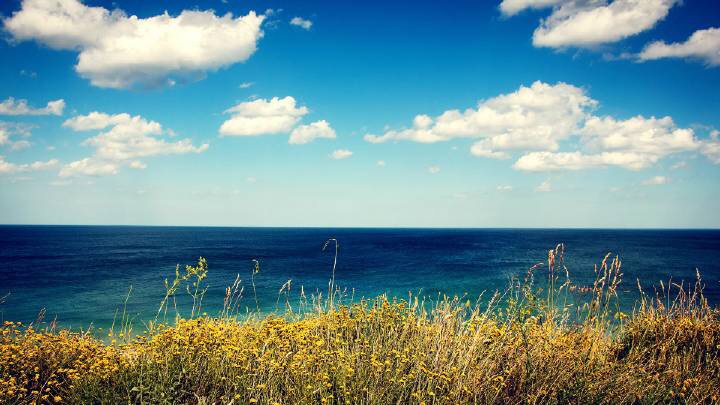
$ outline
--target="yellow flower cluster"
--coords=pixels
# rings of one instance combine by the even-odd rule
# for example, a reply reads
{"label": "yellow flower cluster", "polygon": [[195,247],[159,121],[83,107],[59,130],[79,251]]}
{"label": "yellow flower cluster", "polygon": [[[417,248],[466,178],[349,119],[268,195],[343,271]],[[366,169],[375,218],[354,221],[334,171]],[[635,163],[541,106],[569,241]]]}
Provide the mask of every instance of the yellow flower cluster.
{"label": "yellow flower cluster", "polygon": [[108,379],[122,367],[129,365],[127,358],[114,347],[105,345],[91,337],[74,334],[64,330],[57,333],[48,333],[35,330],[32,326],[24,327],[21,323],[5,322],[0,330],[0,403],[22,402],[27,403],[63,403],[65,392],[73,389],[78,382],[88,378]]}

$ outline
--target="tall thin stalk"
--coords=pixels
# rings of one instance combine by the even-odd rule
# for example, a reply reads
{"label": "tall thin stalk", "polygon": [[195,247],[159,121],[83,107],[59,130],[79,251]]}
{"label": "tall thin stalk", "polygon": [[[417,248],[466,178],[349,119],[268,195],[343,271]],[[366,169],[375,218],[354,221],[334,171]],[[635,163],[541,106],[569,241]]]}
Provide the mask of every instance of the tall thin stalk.
{"label": "tall thin stalk", "polygon": [[321,251],[325,251],[330,243],[334,241],[335,247],[335,251],[332,270],[331,278],[329,282],[328,295],[328,309],[334,309],[335,281],[335,275],[339,250],[339,241],[335,238],[329,238],[325,243]]}

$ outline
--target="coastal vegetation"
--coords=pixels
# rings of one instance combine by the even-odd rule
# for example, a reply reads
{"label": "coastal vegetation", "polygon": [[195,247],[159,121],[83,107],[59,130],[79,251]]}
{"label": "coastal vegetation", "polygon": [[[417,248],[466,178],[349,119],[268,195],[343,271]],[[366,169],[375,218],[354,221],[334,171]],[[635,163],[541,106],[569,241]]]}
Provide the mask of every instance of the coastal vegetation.
{"label": "coastal vegetation", "polygon": [[[547,259],[511,281],[507,289],[472,301],[464,297],[427,298],[410,296],[404,299],[387,297],[349,301],[335,284],[334,269],[326,293],[290,298],[287,286],[281,286],[277,300],[283,299],[285,310],[273,314],[241,312],[240,300],[254,300],[255,278],[261,275],[259,263],[254,262],[247,294],[239,278],[226,290],[225,305],[218,314],[206,314],[203,307],[207,261],[177,270],[174,279],[165,282],[166,293],[154,318],[139,325],[121,310],[116,325],[101,335],[96,331],[74,332],[43,323],[28,324],[5,322],[0,329],[0,404],[52,403],[335,404],[390,403],[429,404],[481,403],[715,403],[720,400],[720,310],[706,301],[700,277],[691,284],[662,283],[650,292],[641,291],[633,311],[621,312],[618,291],[623,279],[621,259],[608,255],[594,268],[595,282],[589,285],[575,285],[565,267],[563,245],[549,251]],[[177,298],[182,294],[190,297],[192,304],[181,313]]]}

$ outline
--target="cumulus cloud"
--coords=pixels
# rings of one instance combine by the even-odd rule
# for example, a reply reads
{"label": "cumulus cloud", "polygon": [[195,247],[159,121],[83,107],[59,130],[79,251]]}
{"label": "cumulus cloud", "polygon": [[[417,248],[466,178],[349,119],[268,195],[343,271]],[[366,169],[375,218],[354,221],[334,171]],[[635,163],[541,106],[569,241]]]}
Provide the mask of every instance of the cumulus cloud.
{"label": "cumulus cloud", "polygon": [[334,160],[339,160],[347,158],[353,155],[353,152],[347,149],[339,149],[334,151],[330,154],[330,158]]}
{"label": "cumulus cloud", "polygon": [[440,167],[436,165],[431,165],[433,166],[429,166],[427,169],[430,174],[436,174],[440,172],[441,170],[441,168]]}
{"label": "cumulus cloud", "polygon": [[582,146],[587,152],[576,151],[572,152],[534,152],[526,154],[519,158],[513,167],[519,170],[532,171],[577,170],[613,166],[634,170],[644,169],[653,165],[666,156],[682,152],[690,152],[703,148],[703,143],[698,140],[693,130],[689,128],[678,128],[670,117],[661,118],[636,116],[626,120],[618,120],[612,117],[589,116],[578,133]]}
{"label": "cumulus cloud", "polygon": [[0,175],[7,174],[11,174],[24,173],[33,171],[49,169],[58,165],[58,159],[53,159],[46,161],[37,161],[32,163],[26,164],[17,164],[6,161],[3,156],[0,156]]}
{"label": "cumulus cloud", "polygon": [[[517,170],[534,171],[579,170],[613,166],[633,170],[646,169],[666,157],[686,152],[699,152],[720,165],[720,143],[717,130],[708,140],[700,140],[692,128],[678,127],[671,117],[652,117],[637,116],[622,120],[611,116],[598,116],[593,113],[598,102],[588,96],[584,89],[563,83],[552,85],[536,81],[529,87],[522,86],[517,91],[479,102],[477,109],[449,110],[434,118],[427,115],[416,115],[411,128],[387,131],[381,135],[365,134],[365,140],[372,143],[404,140],[425,143],[446,141],[456,138],[477,138],[470,148],[471,155],[495,159],[509,159],[515,151],[522,154],[513,166]],[[576,150],[567,151],[567,144]]]}
{"label": "cumulus cloud", "polygon": [[85,115],[76,116],[67,120],[62,124],[64,127],[68,127],[76,131],[83,131],[96,130],[125,123],[132,120],[132,117],[126,113],[116,114],[112,115],[95,111]]}
{"label": "cumulus cloud", "polygon": [[247,60],[256,50],[258,41],[263,35],[261,26],[265,16],[251,12],[245,16],[233,17],[231,13],[219,17],[211,11],[184,10],[176,17],[166,13],[146,18],[126,15],[123,10],[87,6],[77,0],[23,0],[19,11],[4,20],[4,27],[16,41],[34,40],[55,49],[75,50],[79,53],[75,70],[95,86],[114,88],[127,88],[135,85],[156,86],[172,84],[175,79],[191,79],[201,77],[207,72]]}
{"label": "cumulus cloud", "polygon": [[678,128],[670,117],[661,118],[637,116],[626,120],[617,120],[611,117],[590,117],[579,132],[584,149],[595,153],[571,152],[531,152],[520,157],[513,167],[519,170],[532,171],[577,170],[614,166],[632,170],[638,170],[648,168],[666,156],[678,153],[712,149],[712,140],[704,142],[697,139],[693,130],[689,128]]}
{"label": "cumulus cloud", "polygon": [[9,115],[13,116],[24,115],[54,115],[58,116],[62,115],[65,107],[65,101],[61,99],[49,101],[45,107],[39,108],[34,108],[28,105],[28,101],[23,99],[17,100],[12,97],[10,97],[0,103],[0,115]]}
{"label": "cumulus cloud", "polygon": [[195,147],[189,139],[184,139],[170,143],[162,137],[167,134],[160,124],[154,121],[150,121],[140,116],[132,116],[125,113],[112,115],[99,112],[93,112],[87,115],[74,117],[64,121],[63,126],[78,131],[88,131],[101,130],[98,134],[83,141],[82,145],[93,147],[95,151],[92,156],[64,165],[59,174],[63,177],[86,175],[96,176],[116,174],[122,166],[128,166],[135,169],[141,169],[146,167],[145,163],[137,159],[151,156],[194,153],[200,153],[208,149],[208,143]]}
{"label": "cumulus cloud", "polygon": [[320,138],[335,139],[336,135],[334,129],[330,127],[329,123],[325,120],[320,120],[307,125],[303,125],[299,126],[292,131],[289,138],[289,144],[305,144],[311,142],[316,139]]}
{"label": "cumulus cloud", "polygon": [[92,157],[88,157],[77,161],[74,161],[64,165],[59,172],[59,177],[73,177],[82,175],[91,176],[113,175],[117,174],[120,166],[118,162],[106,161]]}
{"label": "cumulus cloud", "polygon": [[712,163],[716,164],[720,164],[720,131],[714,130],[710,134],[710,139],[702,142],[701,147],[701,153],[709,159]]}
{"label": "cumulus cloud", "polygon": [[496,187],[496,190],[500,192],[509,192],[513,190],[513,186],[507,185],[500,185]]}
{"label": "cumulus cloud", "polygon": [[670,117],[661,118],[636,116],[626,120],[617,120],[611,117],[591,117],[586,121],[584,126],[579,132],[585,148],[591,151],[605,151],[597,155],[584,156],[583,160],[588,167],[597,166],[619,166],[629,169],[637,170],[646,168],[665,157],[676,153],[694,151],[701,147],[701,142],[697,139],[693,130],[689,128],[678,128]]}
{"label": "cumulus cloud", "polygon": [[557,5],[564,3],[567,0],[503,0],[499,7],[502,13],[507,16],[512,16],[526,9],[539,9]]}
{"label": "cumulus cloud", "polygon": [[223,122],[219,130],[220,136],[257,136],[290,133],[288,141],[291,144],[306,144],[320,138],[333,139],[337,137],[335,131],[326,120],[319,120],[306,125],[298,125],[303,117],[310,112],[306,106],[299,106],[294,98],[289,95],[283,98],[275,97],[271,99],[255,99],[251,101],[242,102],[224,111],[225,114],[229,114],[230,118]]}
{"label": "cumulus cloud", "polygon": [[20,141],[16,141],[11,144],[11,150],[15,151],[24,149],[28,148],[32,145],[29,141],[25,140],[18,140]]}
{"label": "cumulus cloud", "polygon": [[19,72],[21,76],[28,77],[32,79],[38,78],[37,77],[37,72],[28,70],[22,69]]}
{"label": "cumulus cloud", "polygon": [[642,182],[643,185],[662,185],[666,184],[670,181],[667,177],[663,176],[654,176],[654,177],[647,179]]}
{"label": "cumulus cloud", "polygon": [[537,47],[563,48],[568,47],[593,47],[601,44],[612,43],[650,29],[658,22],[665,18],[672,7],[679,0],[615,0],[611,1],[601,0],[504,0],[499,8],[506,16],[511,16],[525,9],[553,7],[551,14],[540,22],[533,34],[533,44]]}
{"label": "cumulus cloud", "polygon": [[685,58],[699,60],[710,66],[716,66],[720,65],[720,28],[710,28],[708,29],[695,31],[685,42],[668,44],[662,41],[656,41],[646,46],[638,56],[639,60],[643,61],[654,60],[664,58]]}
{"label": "cumulus cloud", "polygon": [[378,160],[376,163],[377,166],[380,167],[384,167],[386,166],[386,162],[383,160]]}
{"label": "cumulus cloud", "polygon": [[536,81],[529,87],[521,86],[517,91],[481,101],[476,108],[471,108],[464,111],[449,110],[434,118],[427,115],[417,115],[411,128],[398,130],[390,130],[381,135],[366,134],[364,140],[373,143],[380,143],[389,141],[406,140],[424,143],[447,141],[456,138],[477,138],[482,139],[473,145],[471,152],[477,156],[496,158],[506,158],[510,156],[504,151],[519,149],[554,150],[559,149],[559,142],[573,134],[578,128],[578,124],[595,106],[597,102],[588,97],[583,89],[563,83],[552,85]]}
{"label": "cumulus cloud", "polygon": [[552,185],[549,179],[544,181],[536,187],[535,188],[535,192],[547,193],[552,191]]}
{"label": "cumulus cloud", "polygon": [[597,154],[585,154],[578,151],[572,152],[533,152],[525,154],[518,159],[512,167],[518,170],[536,172],[568,170],[580,170],[603,167],[614,166],[622,167],[628,169],[639,170],[647,167],[655,162],[648,156],[631,152],[605,152]]}
{"label": "cumulus cloud", "polygon": [[147,168],[147,164],[137,160],[130,162],[129,167],[133,169],[139,169],[137,170],[145,169]]}
{"label": "cumulus cloud", "polygon": [[586,121],[580,133],[590,147],[600,149],[625,151],[630,150],[646,154],[662,156],[677,152],[694,150],[698,147],[698,143],[694,136],[694,130],[687,128],[678,128],[669,116],[661,118],[636,116],[626,120],[617,120],[611,117],[592,117]]}
{"label": "cumulus cloud", "polygon": [[671,166],[672,171],[673,170],[676,170],[683,169],[687,167],[687,162],[685,161],[679,161]]}
{"label": "cumulus cloud", "polygon": [[6,122],[0,121],[0,146],[9,146],[11,150],[19,150],[27,148],[31,146],[31,143],[27,140],[31,135],[32,126],[24,123]]}
{"label": "cumulus cloud", "polygon": [[296,26],[300,27],[306,30],[310,30],[312,28],[313,22],[307,19],[302,18],[298,16],[294,17],[290,20],[290,24]]}
{"label": "cumulus cloud", "polygon": [[290,96],[282,98],[274,97],[270,100],[260,99],[240,103],[226,110],[225,114],[231,114],[231,117],[222,124],[219,131],[222,136],[253,136],[284,133],[289,132],[309,110],[305,107],[298,107],[294,98]]}

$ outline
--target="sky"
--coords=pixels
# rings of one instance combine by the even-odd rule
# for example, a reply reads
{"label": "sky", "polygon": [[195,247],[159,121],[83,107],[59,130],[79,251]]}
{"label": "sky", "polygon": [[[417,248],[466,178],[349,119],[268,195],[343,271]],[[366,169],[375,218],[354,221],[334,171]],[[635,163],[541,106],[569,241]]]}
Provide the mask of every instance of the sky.
{"label": "sky", "polygon": [[313,1],[299,2],[226,0],[161,2],[147,1],[7,0],[0,5],[0,224],[74,224],[366,227],[530,227],[719,228],[720,219],[720,7],[712,0],[539,0],[372,2]]}

